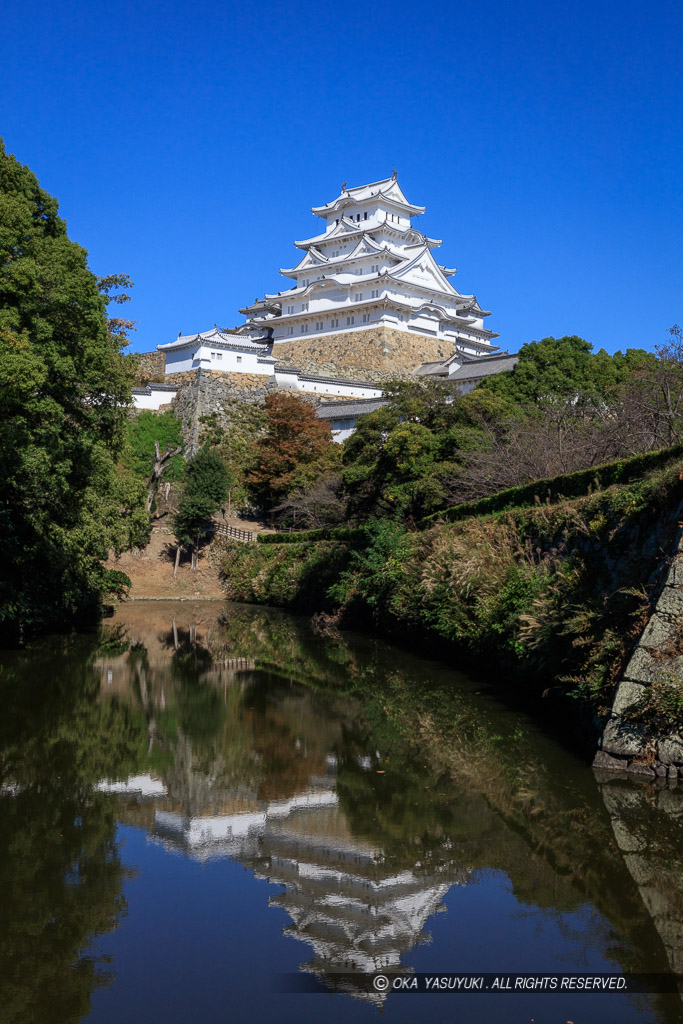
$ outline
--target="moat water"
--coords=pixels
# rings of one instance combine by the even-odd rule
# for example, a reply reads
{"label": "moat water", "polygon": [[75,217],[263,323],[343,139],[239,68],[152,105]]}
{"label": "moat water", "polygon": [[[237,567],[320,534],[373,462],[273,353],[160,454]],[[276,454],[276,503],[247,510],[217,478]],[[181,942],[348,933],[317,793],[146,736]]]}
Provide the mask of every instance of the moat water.
{"label": "moat water", "polygon": [[574,1024],[683,1021],[679,995],[531,991],[427,994],[329,991],[339,973],[411,977],[442,972],[576,974],[646,972],[667,978],[683,969],[683,795],[678,788],[597,775],[530,718],[497,699],[503,680],[484,682],[367,637],[315,632],[307,622],[267,610],[207,603],[139,602],[122,607],[97,636],[54,637],[0,656],[0,1016],[1,1024],[196,1024],[228,1022],[431,1022],[436,1021]]}

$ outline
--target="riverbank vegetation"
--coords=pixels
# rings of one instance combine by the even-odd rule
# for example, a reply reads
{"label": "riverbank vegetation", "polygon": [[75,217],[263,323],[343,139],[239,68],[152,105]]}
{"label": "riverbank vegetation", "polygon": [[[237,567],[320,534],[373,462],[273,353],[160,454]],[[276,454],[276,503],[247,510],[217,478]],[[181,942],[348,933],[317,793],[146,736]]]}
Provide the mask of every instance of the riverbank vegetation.
{"label": "riverbank vegetation", "polygon": [[[656,352],[596,353],[580,338],[545,339],[523,346],[516,369],[489,379],[464,397],[442,381],[402,383],[389,388],[387,405],[362,419],[343,447],[341,473],[324,478],[271,511],[290,525],[316,525],[316,530],[270,536],[267,544],[228,548],[222,565],[229,595],[235,599],[319,612],[343,624],[368,626],[396,636],[438,640],[478,659],[487,658],[505,667],[511,685],[524,684],[573,695],[595,712],[605,712],[632,644],[647,619],[666,553],[670,551],[683,492],[683,345],[679,327]],[[317,498],[327,487],[337,498],[327,522]]]}
{"label": "riverbank vegetation", "polygon": [[597,713],[605,712],[632,644],[647,619],[665,552],[670,550],[683,493],[681,454],[674,450],[667,463],[637,479],[576,498],[432,525],[426,530],[413,530],[387,519],[371,519],[357,537],[278,544],[230,545],[224,557],[223,570],[230,598],[324,613],[338,623],[375,629],[403,639],[434,638],[480,660],[494,660],[507,671],[509,687],[522,685],[571,694]]}

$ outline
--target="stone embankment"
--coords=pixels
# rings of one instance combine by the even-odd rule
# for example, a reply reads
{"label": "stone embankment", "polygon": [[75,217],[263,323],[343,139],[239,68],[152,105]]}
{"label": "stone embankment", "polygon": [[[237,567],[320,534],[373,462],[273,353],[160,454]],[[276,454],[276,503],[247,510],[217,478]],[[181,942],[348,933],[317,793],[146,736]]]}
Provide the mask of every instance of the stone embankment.
{"label": "stone embankment", "polygon": [[281,365],[296,367],[306,373],[339,376],[349,379],[366,380],[381,383],[402,378],[414,379],[414,371],[424,362],[441,360],[452,354],[454,348],[442,339],[385,327],[294,340],[275,342],[272,353]]}
{"label": "stone embankment", "polygon": [[167,374],[164,382],[180,386],[174,405],[174,412],[182,422],[187,454],[193,454],[200,445],[201,418],[215,414],[221,426],[227,426],[231,418],[231,410],[240,405],[254,405],[263,402],[267,395],[278,390],[274,378],[270,376],[198,369],[191,372]]}
{"label": "stone embankment", "polygon": [[594,763],[596,768],[617,770],[648,777],[683,778],[683,721],[664,732],[654,730],[648,722],[647,709],[652,686],[683,679],[683,530],[679,529],[674,554],[653,613],[634,650],[615,694],[610,717],[603,732]]}

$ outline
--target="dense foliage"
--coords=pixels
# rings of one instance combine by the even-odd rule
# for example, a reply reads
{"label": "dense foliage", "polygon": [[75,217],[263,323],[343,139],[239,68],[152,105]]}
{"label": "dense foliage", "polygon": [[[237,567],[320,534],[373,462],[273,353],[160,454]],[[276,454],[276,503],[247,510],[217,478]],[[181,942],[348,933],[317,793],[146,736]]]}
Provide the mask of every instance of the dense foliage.
{"label": "dense foliage", "polygon": [[669,344],[658,348],[657,355],[636,349],[610,356],[603,351],[593,354],[589,343],[577,337],[548,338],[522,346],[515,369],[486,379],[474,390],[463,396],[445,381],[396,385],[388,390],[388,405],[361,419],[356,430],[344,446],[342,481],[350,517],[360,519],[373,515],[408,522],[464,502],[470,502],[534,481],[567,474],[678,443],[683,436],[683,363],[678,328],[673,328]]}
{"label": "dense foliage", "polygon": [[313,407],[296,396],[281,392],[270,395],[265,400],[266,421],[264,433],[256,440],[254,461],[246,481],[255,499],[267,507],[272,507],[292,492],[307,488],[336,467],[339,457],[339,449],[332,440],[329,425],[317,418]]}
{"label": "dense foliage", "polygon": [[664,465],[676,456],[683,457],[683,448],[677,447],[644,454],[549,479],[536,480],[529,484],[504,490],[475,502],[463,503],[436,513],[422,521],[424,525],[440,520],[454,521],[474,516],[537,505],[556,503],[565,498],[577,497],[607,488],[611,485],[641,478],[646,472]]}
{"label": "dense foliage", "polygon": [[182,491],[173,523],[174,528],[179,544],[190,546],[193,552],[193,568],[196,568],[196,553],[203,539],[213,532],[213,517],[216,512],[226,502],[230,479],[229,474],[221,458],[216,452],[205,446],[187,464],[185,484]]}
{"label": "dense foliage", "polygon": [[[133,474],[146,482],[152,474],[155,460],[155,441],[162,455],[169,447],[175,449],[183,446],[182,427],[177,417],[170,411],[159,413],[144,411],[138,415],[129,419],[126,428],[126,447],[123,461]],[[164,469],[164,479],[176,482],[182,478],[184,470],[184,457],[179,453],[172,458]]]}
{"label": "dense foliage", "polygon": [[465,519],[417,533],[385,518],[367,523],[365,545],[326,541],[281,545],[234,545],[226,557],[224,569],[232,598],[293,607],[304,606],[335,612],[346,623],[369,625],[403,636],[435,636],[473,654],[495,658],[528,682],[538,677],[582,698],[594,709],[605,709],[631,646],[647,617],[662,558],[677,528],[677,509],[683,495],[680,452],[665,466],[640,479],[573,500]]}
{"label": "dense foliage", "polygon": [[122,357],[123,334],[108,329],[106,296],[100,293],[97,279],[88,268],[86,251],[69,239],[55,199],[39,187],[36,177],[0,145],[0,479],[0,626],[6,630],[45,627],[97,609],[109,582],[102,562],[108,552],[144,542],[148,529],[143,486],[130,474],[116,467],[124,444],[125,407],[130,402],[130,379]]}

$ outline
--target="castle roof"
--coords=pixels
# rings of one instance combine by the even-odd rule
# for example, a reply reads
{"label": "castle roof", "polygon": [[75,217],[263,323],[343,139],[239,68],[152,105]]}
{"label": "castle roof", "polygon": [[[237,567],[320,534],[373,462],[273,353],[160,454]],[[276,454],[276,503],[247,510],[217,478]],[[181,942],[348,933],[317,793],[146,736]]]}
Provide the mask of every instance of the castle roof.
{"label": "castle roof", "polygon": [[166,352],[190,347],[198,345],[208,345],[220,348],[251,352],[261,355],[268,355],[270,350],[266,339],[253,340],[245,335],[215,327],[214,329],[192,335],[185,336],[179,335],[175,341],[169,343],[157,345],[157,350]]}
{"label": "castle roof", "polygon": [[344,184],[339,196],[334,200],[321,206],[311,208],[314,214],[321,217],[327,217],[338,210],[351,206],[368,203],[373,200],[379,200],[384,204],[394,207],[400,207],[407,216],[415,216],[425,212],[425,207],[415,206],[409,202],[399,185],[394,171],[392,177],[368,184],[349,188]]}
{"label": "castle roof", "polygon": [[316,409],[316,417],[322,419],[336,419],[353,418],[373,412],[387,405],[388,399],[376,398],[372,399],[362,399],[339,402],[328,402]]}

